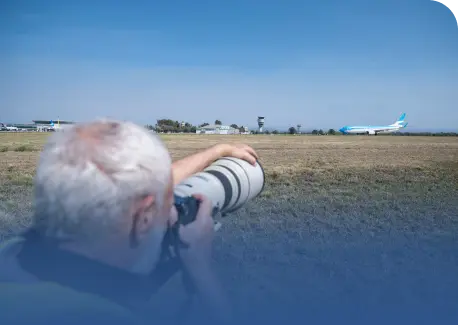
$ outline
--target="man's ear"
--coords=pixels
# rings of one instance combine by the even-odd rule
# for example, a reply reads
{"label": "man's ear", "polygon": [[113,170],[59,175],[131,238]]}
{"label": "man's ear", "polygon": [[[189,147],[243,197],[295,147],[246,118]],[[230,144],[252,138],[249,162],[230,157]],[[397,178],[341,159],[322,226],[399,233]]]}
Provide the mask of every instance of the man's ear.
{"label": "man's ear", "polygon": [[133,219],[133,226],[138,237],[142,237],[144,234],[148,234],[153,225],[153,221],[156,214],[156,201],[154,195],[149,195],[139,200],[134,204]]}

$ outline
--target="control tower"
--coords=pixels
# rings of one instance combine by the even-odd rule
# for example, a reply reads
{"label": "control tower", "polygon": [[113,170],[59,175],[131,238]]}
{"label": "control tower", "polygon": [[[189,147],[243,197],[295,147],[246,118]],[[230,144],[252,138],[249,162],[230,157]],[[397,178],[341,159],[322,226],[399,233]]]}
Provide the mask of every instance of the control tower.
{"label": "control tower", "polygon": [[263,131],[264,121],[264,117],[258,117],[257,122],[258,122],[259,132],[262,133]]}

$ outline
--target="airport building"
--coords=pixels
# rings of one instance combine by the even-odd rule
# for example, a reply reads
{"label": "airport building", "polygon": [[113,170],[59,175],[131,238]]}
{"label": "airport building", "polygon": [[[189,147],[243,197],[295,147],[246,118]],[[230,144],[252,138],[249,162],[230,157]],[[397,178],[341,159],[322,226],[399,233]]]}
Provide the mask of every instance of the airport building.
{"label": "airport building", "polygon": [[232,126],[220,125],[206,125],[208,126],[198,127],[196,130],[196,134],[239,134],[240,132],[239,130],[231,127]]}

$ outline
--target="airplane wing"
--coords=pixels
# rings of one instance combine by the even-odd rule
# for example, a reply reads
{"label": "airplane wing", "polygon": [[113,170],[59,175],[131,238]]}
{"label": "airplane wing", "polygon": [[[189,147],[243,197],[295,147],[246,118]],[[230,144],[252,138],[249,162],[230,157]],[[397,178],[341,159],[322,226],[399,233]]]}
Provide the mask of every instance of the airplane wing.
{"label": "airplane wing", "polygon": [[376,132],[391,131],[394,129],[392,128],[377,128],[373,130]]}
{"label": "airplane wing", "polygon": [[399,125],[398,127],[394,128],[390,127],[384,128],[383,127],[374,129],[374,130],[376,133],[385,132],[396,132],[400,130],[405,128],[407,125],[407,123],[402,124],[404,125]]}

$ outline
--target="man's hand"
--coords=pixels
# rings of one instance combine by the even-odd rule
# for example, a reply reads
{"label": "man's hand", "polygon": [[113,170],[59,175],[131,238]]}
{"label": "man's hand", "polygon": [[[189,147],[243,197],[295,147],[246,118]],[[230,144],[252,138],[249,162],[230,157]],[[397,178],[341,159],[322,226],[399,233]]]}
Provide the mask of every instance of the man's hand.
{"label": "man's hand", "polygon": [[223,157],[232,157],[242,159],[255,166],[258,156],[254,149],[244,144],[238,144],[234,145],[230,144],[218,144],[205,150],[182,159],[173,163],[172,168],[174,186],[180,183],[185,179],[198,172],[200,172],[215,161]]}
{"label": "man's hand", "polygon": [[245,160],[251,164],[255,166],[257,159],[260,159],[254,149],[247,145],[243,144],[221,144],[215,146],[219,152],[221,157],[227,156],[241,159]]}
{"label": "man's hand", "polygon": [[200,201],[200,206],[195,221],[184,226],[180,224],[179,233],[180,239],[188,245],[188,247],[180,249],[180,256],[184,267],[193,284],[205,302],[206,308],[214,312],[214,316],[218,322],[224,322],[229,324],[230,317],[230,306],[227,300],[219,282],[211,267],[211,261],[212,243],[214,236],[214,222],[211,214],[212,208],[211,201],[201,195],[194,195],[194,197]]}
{"label": "man's hand", "polygon": [[191,270],[210,264],[212,243],[214,236],[214,222],[211,214],[212,208],[211,201],[201,195],[197,194],[193,196],[200,201],[200,206],[195,221],[185,226],[180,225],[179,234],[181,240],[188,245],[188,247],[180,250],[180,256],[186,268]]}

